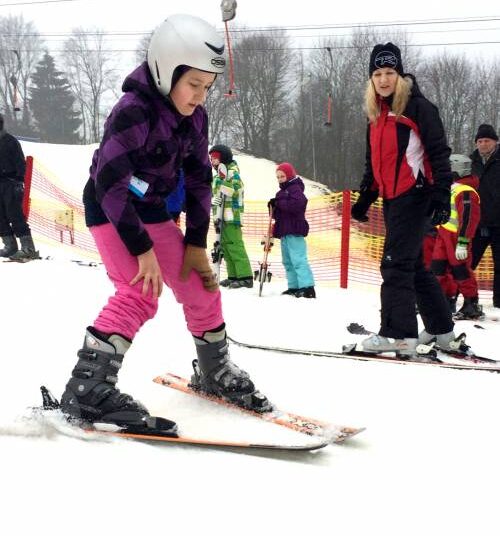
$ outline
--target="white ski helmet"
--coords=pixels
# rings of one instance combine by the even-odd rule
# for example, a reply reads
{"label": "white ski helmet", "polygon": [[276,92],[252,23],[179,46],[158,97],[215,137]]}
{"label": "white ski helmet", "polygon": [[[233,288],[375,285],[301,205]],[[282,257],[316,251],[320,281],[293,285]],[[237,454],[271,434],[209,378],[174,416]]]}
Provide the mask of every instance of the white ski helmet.
{"label": "white ski helmet", "polygon": [[162,95],[167,96],[171,89],[172,77],[175,69],[179,66],[183,65],[211,73],[220,74],[224,72],[226,62],[224,54],[224,40],[208,22],[195,16],[181,14],[177,14],[169,17],[155,29],[150,41],[147,56],[148,65],[156,86]]}
{"label": "white ski helmet", "polygon": [[451,171],[456,174],[461,178],[467,176],[471,174],[471,170],[472,162],[470,158],[465,155],[459,154],[451,154],[450,157]]}

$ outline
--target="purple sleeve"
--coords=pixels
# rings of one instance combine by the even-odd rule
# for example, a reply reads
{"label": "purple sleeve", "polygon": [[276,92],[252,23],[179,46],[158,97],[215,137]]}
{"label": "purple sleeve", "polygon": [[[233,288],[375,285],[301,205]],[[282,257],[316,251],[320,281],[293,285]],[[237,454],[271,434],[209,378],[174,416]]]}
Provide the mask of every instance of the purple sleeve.
{"label": "purple sleeve", "polygon": [[95,176],[96,198],[107,217],[117,230],[122,240],[131,254],[137,256],[149,250],[153,244],[131,201],[128,188],[130,179],[135,169],[130,159],[134,152],[144,146],[149,130],[149,121],[145,110],[135,105],[121,108],[115,108],[106,125],[105,132],[99,150]]}
{"label": "purple sleeve", "polygon": [[206,240],[210,219],[212,173],[208,155],[208,119],[205,110],[201,109],[192,117],[193,123],[193,128],[190,135],[192,150],[188,157],[183,161],[183,167],[185,174],[186,208],[186,230],[184,243],[206,248],[207,244]]}

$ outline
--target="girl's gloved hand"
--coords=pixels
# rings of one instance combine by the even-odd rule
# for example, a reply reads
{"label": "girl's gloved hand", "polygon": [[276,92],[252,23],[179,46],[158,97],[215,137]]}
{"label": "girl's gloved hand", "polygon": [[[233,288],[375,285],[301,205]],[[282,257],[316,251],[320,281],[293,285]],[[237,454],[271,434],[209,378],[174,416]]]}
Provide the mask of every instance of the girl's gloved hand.
{"label": "girl's gloved hand", "polygon": [[188,278],[192,270],[194,270],[200,274],[204,288],[211,292],[215,292],[218,288],[218,283],[216,279],[216,276],[212,270],[207,257],[205,248],[200,247],[188,244],[185,249],[183,264],[181,270],[181,280],[186,281]]}

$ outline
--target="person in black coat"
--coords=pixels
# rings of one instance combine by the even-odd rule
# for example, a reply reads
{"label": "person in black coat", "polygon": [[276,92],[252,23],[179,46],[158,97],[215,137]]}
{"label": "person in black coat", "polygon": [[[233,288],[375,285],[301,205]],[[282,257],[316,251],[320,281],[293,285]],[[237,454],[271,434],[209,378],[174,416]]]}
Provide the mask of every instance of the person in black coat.
{"label": "person in black coat", "polygon": [[[0,250],[0,257],[9,257],[13,260],[24,261],[40,257],[35,249],[30,229],[23,212],[25,158],[19,141],[13,136],[4,130],[4,118],[0,114],[0,236],[4,244],[4,248]],[[19,249],[16,236],[20,239],[22,249]]]}
{"label": "person in black coat", "polygon": [[478,129],[475,139],[476,149],[471,155],[472,165],[472,174],[479,178],[479,191],[481,206],[481,219],[472,244],[472,270],[477,267],[487,247],[491,245],[494,268],[493,295],[493,306],[500,309],[500,152],[498,144],[499,137],[491,124],[481,124]]}

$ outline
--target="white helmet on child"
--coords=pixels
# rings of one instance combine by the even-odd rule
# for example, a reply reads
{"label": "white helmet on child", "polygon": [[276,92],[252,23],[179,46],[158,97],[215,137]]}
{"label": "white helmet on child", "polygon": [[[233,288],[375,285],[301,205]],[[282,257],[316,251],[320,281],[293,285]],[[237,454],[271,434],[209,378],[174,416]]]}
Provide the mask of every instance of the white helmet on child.
{"label": "white helmet on child", "polygon": [[471,170],[472,162],[470,158],[465,155],[459,154],[451,154],[450,157],[451,171],[456,174],[461,178],[467,176],[471,174]]}
{"label": "white helmet on child", "polygon": [[155,29],[150,41],[147,56],[148,65],[156,86],[162,95],[167,96],[171,90],[172,78],[175,69],[182,65],[208,72],[218,74],[223,74],[226,62],[224,55],[224,40],[208,22],[195,16],[180,14],[169,17]]}

